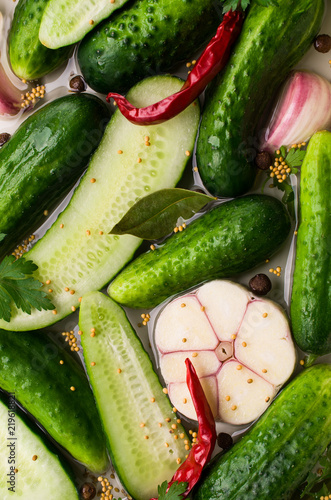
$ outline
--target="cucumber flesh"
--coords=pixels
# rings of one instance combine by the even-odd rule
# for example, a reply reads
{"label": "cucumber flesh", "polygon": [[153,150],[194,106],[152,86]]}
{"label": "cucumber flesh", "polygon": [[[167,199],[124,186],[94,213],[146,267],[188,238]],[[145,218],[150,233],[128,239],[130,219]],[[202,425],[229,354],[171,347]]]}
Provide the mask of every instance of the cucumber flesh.
{"label": "cucumber flesh", "polygon": [[[0,320],[0,328],[18,331],[38,329],[54,323],[71,313],[72,309],[79,306],[79,298],[89,291],[101,289],[131,258],[142,240],[130,235],[119,236],[108,234],[113,227],[136,201],[147,194],[160,189],[174,187],[181,176],[188,159],[186,152],[193,150],[199,119],[199,105],[191,106],[171,120],[161,125],[139,126],[131,124],[117,110],[106,128],[105,134],[92,159],[89,167],[67,208],[63,211],[44,237],[26,254],[26,258],[34,261],[39,266],[34,276],[44,283],[51,279],[53,293],[49,296],[55,306],[57,314],[50,311],[33,311],[31,316],[14,309],[10,323]],[[179,90],[183,84],[180,79],[168,76],[157,76],[143,81],[131,90],[129,99],[137,106],[145,106],[161,99]],[[145,145],[145,136],[150,138],[150,146]],[[74,290],[75,294],[70,294],[66,289]],[[97,181],[91,183],[91,178]]]}
{"label": "cucumber flesh", "polygon": [[[85,295],[82,301],[79,321],[85,362],[107,438],[113,463],[123,484],[135,500],[146,500],[157,495],[157,486],[165,480],[169,481],[178,467],[177,459],[184,460],[188,451],[184,449],[187,437],[183,428],[177,421],[177,417],[172,408],[153,369],[150,359],[127,319],[121,307],[100,292],[92,292]],[[96,329],[95,337],[90,336],[91,327]],[[178,427],[171,433],[173,423]],[[171,419],[166,423],[165,418]],[[150,401],[155,397],[155,402]]]}
{"label": "cucumber flesh", "polygon": [[[11,411],[5,403],[0,400],[0,441],[1,445],[0,452],[0,496],[2,500],[7,500],[19,498],[26,500],[42,500],[47,497],[53,500],[74,500],[79,498],[75,487],[62,465],[57,455],[50,451],[40,436],[31,429],[19,415],[15,412],[14,421],[10,428],[14,428],[14,439],[8,435],[9,415]],[[15,452],[15,462],[8,463],[13,459]],[[38,456],[36,460],[31,459],[34,455]],[[12,449],[8,445],[13,442]]]}
{"label": "cucumber flesh", "polygon": [[55,49],[78,42],[101,21],[109,16],[114,11],[121,7],[128,0],[115,0],[113,3],[109,0],[50,0],[48,3],[42,18],[39,34],[39,38],[42,44],[51,49]]}

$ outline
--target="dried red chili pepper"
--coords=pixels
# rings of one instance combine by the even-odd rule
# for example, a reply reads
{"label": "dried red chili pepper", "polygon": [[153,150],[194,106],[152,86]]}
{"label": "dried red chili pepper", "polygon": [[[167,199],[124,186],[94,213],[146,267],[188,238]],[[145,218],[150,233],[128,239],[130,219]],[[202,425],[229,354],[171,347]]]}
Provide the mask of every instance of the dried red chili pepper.
{"label": "dried red chili pepper", "polygon": [[224,17],[222,22],[218,28],[216,34],[201,55],[180,91],[152,105],[142,108],[137,108],[127,101],[125,97],[115,93],[109,93],[107,97],[108,103],[111,98],[115,100],[122,114],[130,121],[135,124],[144,125],[161,123],[172,118],[181,112],[193,102],[199,96],[206,86],[225,66],[230,56],[230,50],[240,33],[243,21],[243,13],[240,11],[229,11]]}
{"label": "dried red chili pepper", "polygon": [[[201,475],[203,468],[209,461],[215,446],[217,436],[214,418],[208,402],[203,390],[201,384],[191,361],[187,358],[185,361],[187,370],[186,380],[196,412],[199,426],[197,440],[197,442],[193,445],[187,458],[177,470],[170,482],[168,484],[168,489],[175,482],[183,482],[188,483],[183,499],[187,496],[198,481]],[[154,498],[150,500],[158,500]]]}

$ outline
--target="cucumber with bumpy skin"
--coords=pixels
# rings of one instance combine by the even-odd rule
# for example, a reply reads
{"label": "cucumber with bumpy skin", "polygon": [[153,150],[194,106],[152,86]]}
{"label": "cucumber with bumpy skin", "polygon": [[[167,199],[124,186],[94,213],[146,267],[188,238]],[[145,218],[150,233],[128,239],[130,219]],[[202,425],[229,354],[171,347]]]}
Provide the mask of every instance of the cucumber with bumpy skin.
{"label": "cucumber with bumpy skin", "polygon": [[0,461],[1,465],[0,474],[0,495],[2,500],[10,500],[14,498],[24,498],[24,500],[43,500],[46,496],[54,500],[78,500],[77,491],[66,469],[66,465],[47,441],[35,424],[30,423],[27,417],[16,407],[13,398],[9,399],[0,394]]}
{"label": "cucumber with bumpy skin", "polygon": [[[116,111],[107,127],[102,140],[69,204],[46,234],[25,256],[40,267],[33,276],[44,283],[51,279],[53,293],[50,298],[55,307],[55,311],[39,311],[33,310],[31,316],[16,309],[12,311],[12,318],[10,323],[0,320],[0,327],[9,330],[27,330],[38,329],[51,324],[70,314],[79,304],[79,298],[89,291],[101,289],[132,257],[142,240],[130,235],[119,236],[108,234],[135,202],[146,194],[165,188],[174,187],[180,178],[188,160],[187,151],[193,150],[200,115],[198,103],[193,104],[176,117],[161,125],[139,126],[132,124]],[[168,76],[158,76],[143,81],[133,88],[128,96],[137,107],[144,106],[155,102],[179,90],[182,85],[182,80]]]}
{"label": "cucumber with bumpy skin", "polygon": [[284,500],[289,500],[296,489],[305,479],[331,441],[331,365],[317,365],[304,371],[288,385],[254,426],[233,448],[224,455],[216,457],[206,471],[193,496],[193,500]]}
{"label": "cucumber with bumpy skin", "polygon": [[108,459],[100,420],[88,381],[82,367],[77,364],[67,352],[44,334],[40,334],[36,332],[14,333],[0,330],[0,388],[14,395],[18,402],[38,421],[54,440],[62,446],[77,460],[83,463],[94,472],[103,472],[108,467]]}
{"label": "cucumber with bumpy skin", "polygon": [[283,204],[275,198],[263,195],[252,195],[221,204],[191,223],[185,231],[174,234],[162,245],[155,250],[141,255],[117,276],[108,289],[108,293],[115,301],[130,307],[149,308],[155,306],[170,296],[207,280],[219,277],[228,277],[252,268],[271,256],[287,238],[291,226],[289,217]]}
{"label": "cucumber with bumpy skin", "polygon": [[[130,494],[137,500],[146,500],[157,495],[157,486],[165,481],[169,481],[188,452],[185,448],[187,436],[162,388],[148,355],[137,337],[121,307],[100,292],[93,292],[85,295],[82,300],[79,322],[85,362],[107,438],[113,463],[122,483]],[[96,335],[92,338],[89,333],[93,327]]]}
{"label": "cucumber with bumpy skin", "polygon": [[12,24],[9,35],[9,57],[12,68],[15,74],[20,78],[28,80],[32,80],[40,78],[54,70],[68,59],[71,53],[71,46],[57,50],[51,50],[42,45],[39,39],[39,30],[42,17],[49,0],[19,0],[15,10]]}
{"label": "cucumber with bumpy skin", "polygon": [[39,36],[40,41],[47,47],[51,49],[56,49],[78,42],[101,21],[110,16],[112,12],[125,4],[127,0],[117,0],[113,1],[107,0],[71,0],[48,0],[40,25]]}
{"label": "cucumber with bumpy skin", "polygon": [[244,23],[241,35],[225,70],[215,79],[207,93],[197,146],[197,162],[203,183],[211,193],[219,196],[232,197],[240,195],[248,191],[254,182],[257,170],[254,164],[254,160],[261,130],[261,118],[275,92],[284,80],[291,68],[297,64],[311,45],[320,28],[324,11],[325,0],[298,0],[294,2],[280,0],[266,8],[253,1]]}
{"label": "cucumber with bumpy skin", "polygon": [[95,90],[102,93],[115,92],[126,92],[131,86],[147,76],[169,70],[181,61],[187,60],[200,46],[209,40],[214,34],[221,17],[221,6],[211,0],[136,0],[132,5],[103,23],[83,40],[78,51],[78,61],[85,79],[90,86]]}
{"label": "cucumber with bumpy skin", "polygon": [[109,114],[103,102],[94,95],[81,94],[62,97],[47,104],[27,118],[7,143],[0,149],[0,233],[7,235],[0,243],[0,258],[6,254],[26,236],[32,233],[44,217],[44,209],[51,210],[65,195],[78,179],[85,169],[91,155],[100,142]]}
{"label": "cucumber with bumpy skin", "polygon": [[331,133],[327,131],[318,132],[311,138],[301,170],[300,189],[300,207],[295,266],[291,304],[291,315],[293,334],[297,343],[302,350],[319,355],[327,354],[331,352],[331,232],[331,203],[330,199],[331,171]]}

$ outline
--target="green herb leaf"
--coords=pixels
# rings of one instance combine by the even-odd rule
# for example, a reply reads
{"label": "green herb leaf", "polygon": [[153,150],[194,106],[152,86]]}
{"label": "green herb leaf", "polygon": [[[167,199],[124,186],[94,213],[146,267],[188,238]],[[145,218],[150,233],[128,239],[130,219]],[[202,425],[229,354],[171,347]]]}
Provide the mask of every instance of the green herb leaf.
{"label": "green herb leaf", "polygon": [[288,166],[292,169],[296,167],[301,167],[302,164],[306,154],[306,151],[304,150],[291,148],[287,155],[285,160]]}
{"label": "green herb leaf", "polygon": [[[318,466],[318,472],[310,472],[307,477],[305,487],[301,494],[301,498],[309,498],[319,500],[323,496],[328,496],[331,492],[331,445],[326,451],[324,455],[319,459]],[[320,490],[319,488],[322,486]]]}
{"label": "green herb leaf", "polygon": [[0,265],[0,317],[9,323],[11,316],[11,309],[13,305],[25,312],[31,314],[32,307],[38,310],[51,310],[55,308],[48,298],[45,292],[41,291],[40,288],[42,285],[39,281],[29,276],[38,268],[31,260],[26,260],[22,257],[16,260],[14,256],[11,255],[4,258]]}
{"label": "green herb leaf", "polygon": [[157,191],[139,200],[115,226],[110,233],[119,235],[130,234],[148,240],[153,240],[161,238],[172,232],[179,217],[186,219],[190,218],[209,202],[216,199],[206,195],[192,191],[183,189],[174,188],[172,189],[165,189]]}
{"label": "green herb leaf", "polygon": [[[239,8],[240,6],[244,11],[248,7],[251,2],[251,0],[225,0],[223,4],[223,13],[225,13],[231,10],[232,9],[233,11]],[[267,7],[271,5],[272,6],[278,6],[278,4],[277,0],[256,0],[256,3],[261,6]]]}
{"label": "green herb leaf", "polygon": [[0,242],[4,240],[4,239],[7,235],[3,233],[0,233]]}
{"label": "green herb leaf", "polygon": [[174,482],[169,489],[167,493],[166,491],[168,486],[167,480],[159,486],[158,487],[158,499],[161,500],[181,500],[183,495],[185,492],[187,488],[187,483],[185,482]]}

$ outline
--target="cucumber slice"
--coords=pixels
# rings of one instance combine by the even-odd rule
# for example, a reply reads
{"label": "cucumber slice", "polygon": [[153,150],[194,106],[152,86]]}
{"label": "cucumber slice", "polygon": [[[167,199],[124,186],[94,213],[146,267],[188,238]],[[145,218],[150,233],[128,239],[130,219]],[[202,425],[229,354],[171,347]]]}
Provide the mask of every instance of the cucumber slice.
{"label": "cucumber slice", "polygon": [[50,0],[48,3],[43,15],[40,27],[39,38],[42,44],[51,49],[55,49],[69,45],[78,42],[101,21],[109,17],[111,13],[121,7],[128,0],[116,0],[112,2],[111,0]]}
{"label": "cucumber slice", "polygon": [[[10,408],[0,399],[0,499],[5,500],[20,498],[24,500],[41,500],[48,498],[55,500],[74,500],[79,498],[75,487],[56,454],[49,450],[47,445],[41,437],[27,422],[26,418],[22,419],[18,413],[13,416]],[[15,434],[10,436],[9,431]],[[37,459],[33,460],[34,455]]]}
{"label": "cucumber slice", "polygon": [[[199,121],[199,105],[191,105],[182,113],[165,123],[159,125],[143,126],[133,125],[122,116],[119,111],[115,112],[107,127],[103,138],[91,161],[90,165],[68,206],[46,234],[26,256],[40,266],[34,276],[44,283],[51,279],[52,291],[50,297],[56,308],[57,315],[50,311],[33,311],[31,315],[13,309],[11,322],[0,321],[0,328],[18,331],[38,329],[50,325],[71,313],[79,304],[79,298],[89,291],[101,289],[131,258],[142,240],[130,235],[119,236],[108,234],[113,227],[136,201],[148,193],[161,189],[175,186],[181,176],[188,159],[187,152],[193,149]],[[141,107],[155,102],[179,90],[183,84],[180,79],[168,76],[156,76],[143,81],[133,88],[129,94],[129,99],[137,106]],[[148,147],[145,143],[145,136],[149,136]],[[71,295],[68,290],[76,292]]]}
{"label": "cucumber slice", "polygon": [[[81,337],[87,369],[107,438],[113,463],[123,484],[135,500],[146,500],[157,495],[157,486],[165,480],[169,481],[180,463],[188,452],[185,448],[188,439],[171,406],[152,367],[152,363],[126,317],[121,307],[100,292],[92,292],[84,295],[81,306],[79,324],[83,333]],[[95,337],[90,336],[91,328],[95,328]],[[176,428],[172,429],[174,423]]]}

